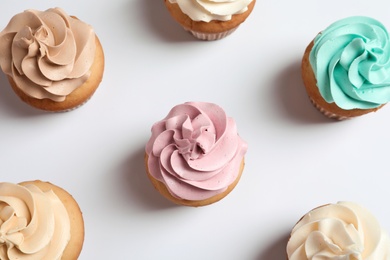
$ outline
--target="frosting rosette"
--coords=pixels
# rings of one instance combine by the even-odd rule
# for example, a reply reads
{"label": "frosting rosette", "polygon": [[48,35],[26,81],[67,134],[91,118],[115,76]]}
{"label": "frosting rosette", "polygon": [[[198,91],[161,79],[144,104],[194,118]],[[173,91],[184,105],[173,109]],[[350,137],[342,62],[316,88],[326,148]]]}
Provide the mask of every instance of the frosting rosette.
{"label": "frosting rosette", "polygon": [[174,3],[178,4],[183,13],[187,15],[194,21],[198,21],[209,22],[213,20],[224,21],[231,20],[232,16],[233,15],[242,13],[248,10],[248,5],[254,0],[169,0],[170,3]]}
{"label": "frosting rosette", "polygon": [[223,192],[237,179],[241,163],[247,150],[247,144],[238,136],[235,121],[227,116],[222,108],[212,103],[196,102],[188,102],[174,107],[165,118],[152,126],[152,135],[146,146],[147,162],[150,175],[157,180],[165,184],[172,196],[181,199],[195,201],[207,199]]}
{"label": "frosting rosette", "polygon": [[287,245],[288,260],[321,260],[325,259],[332,260],[390,260],[390,241],[389,237],[381,228],[378,222],[374,216],[364,208],[354,203],[348,202],[340,202],[336,204],[329,204],[316,208],[305,215],[296,225],[292,230],[290,239]]}
{"label": "frosting rosette", "polygon": [[90,68],[94,61],[95,51],[96,47],[95,40],[95,34],[92,27],[81,21],[66,14],[62,9],[57,8],[53,8],[45,11],[29,10],[25,11],[14,16],[6,27],[0,34],[0,64],[3,71],[13,79],[20,90],[30,97],[38,99],[49,99],[58,102],[64,101],[66,97],[85,82],[90,75]]}
{"label": "frosting rosette", "polygon": [[314,41],[314,45],[310,53],[310,63],[316,78],[319,91],[323,98],[329,103],[334,103],[339,107],[346,110],[357,109],[367,109],[376,108],[386,103],[390,100],[390,54],[389,35],[385,27],[378,21],[368,17],[355,16],[340,20],[334,23],[317,35]]}
{"label": "frosting rosette", "polygon": [[9,183],[0,183],[0,259],[7,260],[17,259],[40,260],[46,260],[61,259],[62,254],[70,239],[70,222],[67,211],[61,201],[52,191],[44,192],[34,185],[23,186]]}

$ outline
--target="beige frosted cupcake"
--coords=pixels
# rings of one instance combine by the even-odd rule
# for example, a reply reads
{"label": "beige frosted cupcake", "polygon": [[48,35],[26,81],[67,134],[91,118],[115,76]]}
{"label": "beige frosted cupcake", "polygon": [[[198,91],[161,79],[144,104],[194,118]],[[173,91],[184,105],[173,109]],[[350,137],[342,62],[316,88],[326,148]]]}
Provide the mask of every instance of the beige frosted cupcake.
{"label": "beige frosted cupcake", "polygon": [[52,112],[68,111],[78,107],[87,101],[94,93],[102,80],[104,68],[104,55],[102,46],[92,27],[78,19],[67,14],[61,8],[54,8],[44,11],[28,10],[14,16],[6,27],[0,34],[0,62],[1,68],[6,75],[15,93],[26,103],[36,108]]}
{"label": "beige frosted cupcake", "polygon": [[328,117],[341,120],[359,116],[376,111],[390,100],[390,48],[389,35],[386,29],[380,22],[368,17],[357,16],[343,19],[332,24],[323,31],[319,33],[306,49],[302,61],[302,77],[308,94],[315,107]]}
{"label": "beige frosted cupcake", "polygon": [[192,34],[197,38],[203,40],[216,40],[221,39],[229,35],[235,31],[241,23],[245,21],[253,10],[256,0],[223,0],[219,1],[201,0],[164,0],[165,4],[173,18],[186,30]]}
{"label": "beige frosted cupcake", "polygon": [[287,245],[287,260],[294,260],[321,259],[353,259],[376,260],[390,260],[390,239],[388,235],[380,226],[376,218],[366,209],[361,206],[351,202],[339,202],[336,204],[329,204],[318,207],[312,210],[302,217],[294,227]]}
{"label": "beige frosted cupcake", "polygon": [[0,259],[19,259],[42,260],[76,260],[80,254],[83,245],[84,237],[84,224],[82,214],[77,203],[71,195],[63,189],[48,182],[36,181],[27,181],[19,184],[5,183],[0,183]]}
{"label": "beige frosted cupcake", "polygon": [[152,130],[152,135],[146,146],[145,161],[148,176],[154,186],[163,196],[176,204],[195,207],[208,205],[219,201],[232,191],[239,181],[244,167],[244,156],[247,150],[247,145],[238,135],[235,121],[231,118],[227,117],[223,109],[215,104],[202,102],[188,102],[174,107],[165,118],[153,125]]}

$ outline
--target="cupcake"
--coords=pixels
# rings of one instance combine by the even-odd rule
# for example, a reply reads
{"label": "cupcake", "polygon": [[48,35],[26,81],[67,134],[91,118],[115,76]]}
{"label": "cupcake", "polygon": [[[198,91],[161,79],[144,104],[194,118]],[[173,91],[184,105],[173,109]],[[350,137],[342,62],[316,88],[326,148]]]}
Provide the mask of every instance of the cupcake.
{"label": "cupcake", "polygon": [[355,117],[375,111],[379,109],[390,100],[390,53],[389,34],[381,23],[371,18],[357,16],[359,17],[351,17],[337,21],[318,34],[305,50],[302,62],[302,77],[308,94],[313,104],[324,114],[329,117],[342,120]]}
{"label": "cupcake", "polygon": [[219,201],[232,191],[240,179],[244,166],[244,156],[247,150],[247,144],[238,136],[235,121],[231,118],[227,117],[223,109],[215,104],[200,102],[188,102],[174,107],[165,118],[153,125],[151,130],[152,134],[145,147],[145,162],[148,176],[154,186],[163,196],[176,204],[195,207],[208,205]]}
{"label": "cupcake", "polygon": [[340,202],[336,204],[329,204],[313,209],[300,219],[293,229],[287,245],[287,259],[292,260],[323,259],[390,260],[390,238],[380,226],[375,217],[366,209],[354,203],[348,202]]}
{"label": "cupcake", "polygon": [[76,260],[81,252],[84,239],[84,227],[82,214],[77,203],[70,194],[61,188],[50,183],[38,181],[29,181],[18,184],[6,183],[0,183],[0,259],[18,259],[41,260]]}
{"label": "cupcake", "polygon": [[173,18],[187,31],[194,35],[197,38],[203,40],[216,40],[224,38],[236,30],[240,24],[244,22],[253,10],[256,0],[222,0],[218,1],[208,0],[164,0],[165,4]]}
{"label": "cupcake", "polygon": [[7,76],[11,86],[20,99],[32,106],[41,110],[57,112],[70,110],[76,108],[86,102],[93,94],[101,82],[104,69],[104,56],[101,44],[92,27],[78,19],[67,14],[61,8],[55,8],[44,11],[28,10],[14,16],[4,30],[0,34],[0,67]]}

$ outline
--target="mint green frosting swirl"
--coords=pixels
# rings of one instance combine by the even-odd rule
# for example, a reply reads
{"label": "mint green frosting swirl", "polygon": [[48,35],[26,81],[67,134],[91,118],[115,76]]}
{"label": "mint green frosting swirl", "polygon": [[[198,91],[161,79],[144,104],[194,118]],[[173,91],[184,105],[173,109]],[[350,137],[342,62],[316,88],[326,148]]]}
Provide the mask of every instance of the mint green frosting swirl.
{"label": "mint green frosting swirl", "polygon": [[314,45],[309,57],[311,65],[317,81],[317,85],[322,96],[328,103],[335,103],[339,107],[346,110],[355,109],[355,108],[364,109],[375,108],[390,101],[390,54],[389,35],[385,27],[378,21],[368,17],[356,16],[340,20],[332,24],[318,35],[314,40]]}

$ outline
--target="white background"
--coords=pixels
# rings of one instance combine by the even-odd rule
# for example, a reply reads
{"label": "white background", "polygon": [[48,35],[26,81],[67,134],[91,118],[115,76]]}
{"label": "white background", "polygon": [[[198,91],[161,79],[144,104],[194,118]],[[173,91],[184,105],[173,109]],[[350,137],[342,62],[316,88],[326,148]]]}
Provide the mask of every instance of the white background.
{"label": "white background", "polygon": [[[84,246],[80,259],[234,259],[276,260],[285,259],[285,248],[289,232],[297,220],[313,207],[342,200],[354,201],[368,208],[378,219],[385,230],[390,231],[389,182],[390,106],[386,106],[377,112],[351,120],[340,122],[327,119],[312,106],[306,95],[300,75],[300,61],[305,48],[318,32],[334,21],[352,15],[366,15],[376,18],[390,28],[390,1],[332,0],[258,1],[250,17],[234,34],[220,41],[204,42],[196,40],[173,21],[161,0],[61,1],[27,1],[1,0],[0,25],[3,29],[13,15],[29,8],[41,10],[58,6],[93,26],[104,47],[106,60],[106,67],[103,81],[92,99],[79,109],[65,113],[48,113],[37,110],[21,102],[12,91],[4,75],[0,73],[0,181],[17,182],[36,179],[49,181],[66,189],[76,198],[84,214],[86,233]],[[239,133],[249,146],[244,173],[236,189],[221,202],[201,208],[189,208],[172,205],[155,191],[146,176],[143,163],[144,146],[150,136],[150,129],[153,123],[163,118],[173,106],[186,101],[206,101],[218,104],[237,122]]]}

